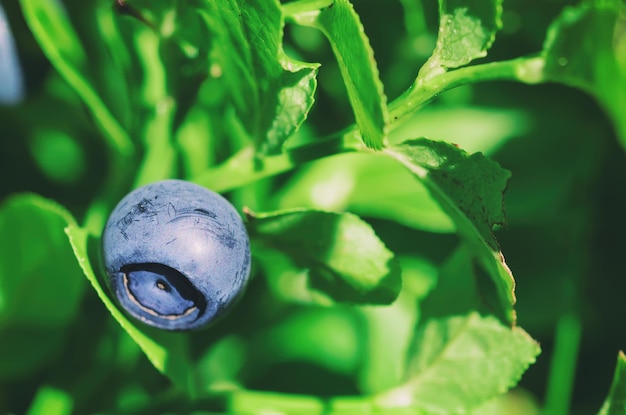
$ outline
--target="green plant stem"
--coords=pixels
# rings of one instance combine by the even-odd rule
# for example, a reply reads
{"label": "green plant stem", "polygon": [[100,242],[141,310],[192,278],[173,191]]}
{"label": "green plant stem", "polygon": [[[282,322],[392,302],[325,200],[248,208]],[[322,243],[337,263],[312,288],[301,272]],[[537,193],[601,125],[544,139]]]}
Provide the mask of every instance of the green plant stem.
{"label": "green plant stem", "polygon": [[265,157],[261,160],[256,157],[254,147],[250,145],[242,149],[225,162],[192,179],[192,181],[218,192],[223,192],[252,182],[260,179],[285,172],[304,163],[328,156],[355,151],[370,151],[361,140],[356,128],[351,128],[346,131],[319,141],[311,142],[289,148],[279,155]]}
{"label": "green plant stem", "polygon": [[562,291],[563,311],[556,325],[554,338],[554,342],[543,413],[545,415],[559,415],[569,413],[578,355],[579,346],[582,333],[582,327],[577,310],[578,287],[579,281],[568,280],[563,282]]}
{"label": "green plant stem", "polygon": [[168,98],[164,98],[161,102],[157,103],[154,114],[146,117],[145,128],[142,132],[144,139],[146,150],[134,180],[133,187],[134,188],[156,181],[171,178],[174,174],[176,159],[175,151],[172,145],[172,138],[171,131],[175,110],[174,102]]}
{"label": "green plant stem", "polygon": [[569,413],[569,409],[572,393],[578,352],[582,329],[580,321],[577,315],[572,312],[566,312],[559,320],[557,324],[555,336],[555,342],[549,376],[543,415],[559,415]]}
{"label": "green plant stem", "polygon": [[408,90],[389,105],[391,129],[401,124],[407,119],[412,116],[441,93],[459,86],[481,82],[503,80],[514,81],[532,84],[540,82],[544,80],[542,72],[544,60],[541,56],[535,57],[526,57],[477,65],[462,67],[451,71],[441,72],[433,75],[431,71],[429,76],[419,76]]}
{"label": "green plant stem", "polygon": [[170,178],[174,175],[176,166],[176,155],[173,144],[172,127],[176,106],[175,100],[168,93],[168,75],[160,54],[160,50],[162,41],[158,33],[147,27],[143,27],[142,31],[138,31],[134,39],[136,50],[142,64],[143,80],[140,90],[143,104],[141,110],[142,128],[139,133],[145,152],[133,184],[134,188],[159,180]]}

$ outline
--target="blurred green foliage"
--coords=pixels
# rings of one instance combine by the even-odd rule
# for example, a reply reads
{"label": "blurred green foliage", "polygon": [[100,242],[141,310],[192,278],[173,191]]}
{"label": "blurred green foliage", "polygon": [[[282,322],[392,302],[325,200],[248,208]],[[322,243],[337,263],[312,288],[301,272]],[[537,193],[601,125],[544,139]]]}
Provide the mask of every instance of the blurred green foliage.
{"label": "blurred green foliage", "polygon": [[[626,5],[618,0],[576,2],[563,0],[418,1],[308,0],[293,2],[253,1],[77,1],[24,0],[3,3],[26,81],[26,96],[20,104],[0,107],[0,247],[0,413],[56,414],[81,413],[151,413],[444,414],[465,410],[480,414],[620,413],[624,388],[623,357],[614,358],[626,345],[623,319],[625,210],[626,76]],[[102,287],[98,236],[110,209],[131,187],[168,177],[185,178],[226,193],[237,208],[247,207],[255,258],[254,278],[236,310],[205,332],[168,334],[133,322],[120,311]]]}

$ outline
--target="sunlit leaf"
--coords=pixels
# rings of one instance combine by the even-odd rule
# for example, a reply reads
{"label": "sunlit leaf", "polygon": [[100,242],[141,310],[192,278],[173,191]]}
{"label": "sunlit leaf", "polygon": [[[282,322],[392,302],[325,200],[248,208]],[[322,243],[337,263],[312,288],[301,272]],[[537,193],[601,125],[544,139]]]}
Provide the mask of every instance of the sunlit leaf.
{"label": "sunlit leaf", "polygon": [[380,396],[379,403],[389,406],[413,407],[429,414],[442,414],[463,413],[505,392],[510,388],[516,385],[522,375],[540,352],[539,345],[523,330],[516,327],[512,328],[505,326],[493,317],[482,317],[475,312],[467,315],[438,319],[430,319],[420,326],[415,336],[405,383]]}
{"label": "sunlit leaf", "polygon": [[455,230],[454,224],[429,193],[427,188],[420,182],[415,180],[412,174],[396,162],[376,154],[364,154],[357,153],[330,157],[302,167],[281,189],[275,196],[278,207],[287,208],[298,206],[331,211],[350,211],[363,216],[393,220],[404,225],[433,232],[451,232]]}
{"label": "sunlit leaf", "polygon": [[260,239],[265,245],[287,253],[297,265],[309,270],[309,282],[312,287],[324,293],[336,301],[385,304],[392,302],[397,296],[401,287],[400,271],[393,254],[388,250],[369,225],[354,215],[300,209],[280,212],[252,215],[249,229],[252,237]]}
{"label": "sunlit leaf", "polygon": [[495,38],[496,33],[502,25],[501,17],[502,13],[502,0],[439,0],[439,31],[436,46],[432,56],[420,71],[420,77],[428,78],[432,74],[437,74],[448,69],[455,68],[466,65],[475,59],[485,57]]}
{"label": "sunlit leaf", "polygon": [[386,128],[388,121],[388,116],[386,100],[371,46],[358,16],[350,2],[346,0],[325,1],[313,0],[305,0],[285,4],[283,9],[288,17],[298,24],[315,27],[322,31],[329,41],[338,63],[361,135],[366,145],[371,148],[378,149],[382,148],[386,137]]}
{"label": "sunlit leaf", "polygon": [[478,263],[495,285],[497,315],[510,324],[515,321],[513,306],[515,301],[513,277],[505,262],[493,233],[494,226],[504,224],[503,198],[510,174],[495,162],[478,153],[470,155],[452,144],[424,139],[409,140],[385,150],[386,154],[397,160],[410,170],[430,191],[432,195],[455,223],[458,231],[470,248]]}
{"label": "sunlit leaf", "polygon": [[42,386],[37,392],[26,414],[27,415],[68,415],[72,413],[73,406],[74,404],[72,396],[65,391],[49,386]]}
{"label": "sunlit leaf", "polygon": [[277,1],[229,1],[204,1],[199,11],[211,36],[210,67],[209,76],[218,79],[227,86],[229,97],[249,136],[255,141],[260,152],[274,154],[279,153],[285,140],[299,128],[313,103],[313,96],[317,85],[315,77],[318,65],[299,62],[287,56],[282,49],[283,18]]}

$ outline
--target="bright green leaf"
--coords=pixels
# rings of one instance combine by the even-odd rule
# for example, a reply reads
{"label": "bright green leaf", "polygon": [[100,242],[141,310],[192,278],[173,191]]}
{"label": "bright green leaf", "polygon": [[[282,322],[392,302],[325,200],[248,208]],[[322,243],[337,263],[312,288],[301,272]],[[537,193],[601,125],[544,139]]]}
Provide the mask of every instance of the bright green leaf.
{"label": "bright green leaf", "polygon": [[425,78],[444,72],[448,69],[455,68],[469,64],[474,59],[485,57],[495,38],[496,32],[501,28],[502,0],[439,0],[439,33],[435,49],[432,56],[420,71],[420,77]]}
{"label": "bright green leaf", "polygon": [[399,257],[402,270],[403,288],[397,300],[391,305],[386,307],[368,306],[361,306],[360,309],[367,321],[367,356],[363,360],[363,367],[359,375],[359,388],[363,394],[373,394],[385,391],[401,383],[407,362],[407,352],[417,321],[422,318],[421,311],[421,301],[435,283],[437,276],[437,268],[434,264],[424,259],[413,256]]}
{"label": "bright green leaf", "polygon": [[313,103],[313,96],[317,85],[315,77],[318,65],[299,62],[286,56],[282,49],[283,18],[277,1],[249,1],[232,0],[228,1],[205,1],[199,10],[211,35],[210,68],[208,76],[219,79],[227,86],[231,101],[249,135],[257,144],[257,150],[274,155],[280,151],[285,140],[296,131],[305,119]]}
{"label": "bright green leaf", "polygon": [[397,160],[410,170],[419,180],[423,182],[444,210],[456,224],[457,230],[467,243],[477,261],[496,286],[497,316],[503,316],[504,321],[511,323],[515,320],[513,305],[515,301],[513,277],[505,262],[493,233],[494,226],[504,224],[503,196],[511,173],[501,168],[498,164],[479,153],[470,155],[452,144],[424,139],[409,140],[385,150],[386,154]]}
{"label": "bright green leaf", "polygon": [[388,250],[369,225],[353,214],[342,214],[301,209],[252,216],[249,227],[252,238],[259,238],[265,245],[287,253],[299,267],[309,269],[309,284],[338,302],[389,304],[396,298],[400,290],[401,284],[400,270],[392,252]]}
{"label": "bright green leaf", "polygon": [[27,411],[26,415],[68,415],[72,413],[73,406],[74,404],[72,396],[65,391],[49,386],[42,386],[37,392]]}
{"label": "bright green leaf", "polygon": [[532,126],[534,121],[527,112],[520,109],[455,105],[453,106],[429,106],[420,111],[396,128],[390,133],[389,140],[392,145],[416,137],[449,137],[457,145],[469,152],[475,152],[479,151],[487,155],[492,154],[502,147],[510,140],[528,133]]}
{"label": "bright green leaf", "polygon": [[615,123],[623,146],[626,146],[626,118],[624,114],[626,102],[626,6],[621,0],[607,0],[603,1],[586,1],[575,7],[567,7],[550,27],[542,53],[545,63],[543,70],[546,81],[554,81],[581,88],[598,99]]}
{"label": "bright green leaf", "polygon": [[358,371],[363,353],[363,332],[362,320],[358,319],[349,309],[333,307],[307,307],[293,312],[290,316],[263,333],[259,344],[255,347],[258,351],[260,356],[264,356],[264,364],[272,365],[282,362],[307,362],[334,372],[349,375]]}
{"label": "bright green leaf", "polygon": [[529,392],[521,388],[510,390],[507,394],[498,396],[471,410],[467,415],[500,415],[504,414],[509,415],[539,415],[546,413],[545,408],[542,409],[534,396]]}
{"label": "bright green leaf", "polygon": [[614,376],[608,397],[606,399],[598,415],[621,415],[626,413],[626,356],[621,350],[618,355]]}
{"label": "bright green leaf", "polygon": [[362,138],[367,146],[374,149],[381,149],[385,142],[388,119],[386,100],[373,52],[358,15],[348,0],[323,1],[315,0],[306,0],[289,3],[282,7],[287,16],[298,24],[315,27],[322,31],[329,41],[338,63]]}
{"label": "bright green leaf", "polygon": [[112,147],[121,153],[127,155],[133,152],[133,144],[127,133],[113,116],[96,92],[88,76],[86,69],[87,56],[82,45],[67,16],[61,2],[45,0],[20,0],[25,19],[44,52],[54,67],[74,89],[92,112],[94,120]]}
{"label": "bright green leaf", "polygon": [[288,57],[285,53],[280,53],[281,66],[287,71],[281,76],[278,88],[278,98],[273,121],[267,133],[267,153],[272,154],[278,153],[284,143],[299,127],[305,120],[314,102],[314,94],[317,87],[317,81],[316,77],[318,65],[299,62]]}
{"label": "bright green leaf", "polygon": [[540,352],[539,346],[528,334],[518,327],[506,327],[492,316],[482,317],[476,313],[440,319],[430,319],[420,326],[415,336],[406,380],[404,384],[381,395],[378,400],[379,405],[385,406],[414,407],[430,415],[441,414],[463,413],[503,393],[517,384],[522,375]]}
{"label": "bright green leaf", "polygon": [[331,211],[350,211],[363,216],[393,220],[404,225],[431,232],[453,232],[455,228],[452,222],[429,193],[427,188],[420,182],[415,180],[412,174],[396,162],[376,154],[351,153],[323,159],[302,167],[281,189],[276,196],[276,205],[281,208],[287,208],[298,206]]}

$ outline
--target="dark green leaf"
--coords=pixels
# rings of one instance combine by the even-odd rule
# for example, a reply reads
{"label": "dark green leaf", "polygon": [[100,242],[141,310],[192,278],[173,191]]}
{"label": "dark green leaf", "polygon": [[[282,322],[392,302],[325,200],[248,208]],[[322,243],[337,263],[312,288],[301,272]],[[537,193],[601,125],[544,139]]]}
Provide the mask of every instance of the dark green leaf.
{"label": "dark green leaf", "polygon": [[28,375],[59,350],[65,335],[64,329],[77,315],[85,284],[63,229],[76,223],[73,218],[64,208],[49,200],[33,194],[20,194],[5,200],[0,209],[0,306],[0,368],[0,378],[9,378]]}
{"label": "dark green leaf", "polygon": [[422,324],[416,333],[412,347],[406,383],[379,396],[378,403],[384,406],[393,406],[412,407],[430,414],[449,414],[463,413],[505,392],[516,384],[529,365],[533,364],[540,351],[539,345],[520,328],[503,326],[497,319],[490,316],[482,317],[476,313],[441,319],[431,319]]}
{"label": "dark green leaf", "polygon": [[466,65],[475,59],[485,57],[494,40],[496,32],[501,28],[502,0],[439,0],[439,33],[435,49],[431,57],[420,72],[420,77],[428,78],[432,74],[436,75],[450,68],[455,68]]}
{"label": "dark green leaf", "polygon": [[620,415],[626,413],[626,356],[621,350],[618,355],[614,376],[609,394],[604,403],[598,415]]}
{"label": "dark green leaf", "polygon": [[361,135],[366,145],[374,149],[380,149],[384,144],[388,119],[386,100],[371,46],[358,16],[348,0],[323,1],[315,0],[306,0],[289,3],[282,7],[287,16],[298,24],[315,27],[322,31],[328,39],[338,62]]}
{"label": "dark green leaf", "polygon": [[34,194],[22,194],[11,197],[4,202],[0,211],[0,250],[3,254],[0,258],[0,326],[18,323],[30,326],[57,327],[67,324],[74,316],[77,311],[84,287],[79,268],[63,230],[69,226],[75,226],[75,222],[70,213],[56,203]]}
{"label": "dark green leaf", "polygon": [[545,63],[543,70],[545,79],[549,81],[554,81],[581,88],[596,97],[608,112],[616,125],[623,146],[626,146],[626,118],[622,115],[626,104],[626,5],[621,0],[608,0],[604,1],[586,1],[576,7],[567,7],[550,27],[542,53]]}
{"label": "dark green leaf", "polygon": [[20,0],[25,19],[40,45],[53,66],[73,88],[85,103],[94,116],[94,120],[112,147],[121,153],[127,155],[133,152],[133,144],[127,133],[120,125],[98,95],[88,76],[86,69],[87,55],[79,38],[70,23],[61,2],[45,0]]}
{"label": "dark green leaf", "polygon": [[514,292],[514,281],[501,253],[493,233],[494,226],[503,224],[505,220],[503,205],[503,198],[510,174],[495,162],[478,153],[470,155],[452,144],[424,139],[407,140],[384,151],[390,156],[402,163],[420,180],[428,187],[432,195],[456,224],[457,230],[467,243],[478,263],[495,284],[496,298],[498,305],[497,315],[504,316],[504,321],[511,323],[515,320],[513,305],[515,301]]}
{"label": "dark green leaf", "polygon": [[356,216],[348,213],[342,214],[301,209],[281,212],[261,214],[252,217],[249,228],[252,237],[258,238],[268,246],[287,253],[299,267],[309,269],[309,282],[312,287],[324,293],[339,302],[387,304],[395,300],[400,290],[401,284],[400,269],[392,254],[378,238],[371,227]]}
{"label": "dark green leaf", "polygon": [[483,298],[479,295],[471,252],[461,244],[439,268],[436,287],[428,295],[420,305],[420,310],[423,318],[440,318],[455,315],[467,314],[473,311],[484,311]]}

